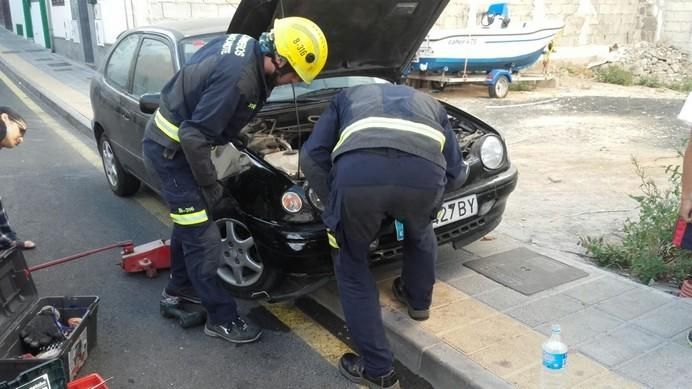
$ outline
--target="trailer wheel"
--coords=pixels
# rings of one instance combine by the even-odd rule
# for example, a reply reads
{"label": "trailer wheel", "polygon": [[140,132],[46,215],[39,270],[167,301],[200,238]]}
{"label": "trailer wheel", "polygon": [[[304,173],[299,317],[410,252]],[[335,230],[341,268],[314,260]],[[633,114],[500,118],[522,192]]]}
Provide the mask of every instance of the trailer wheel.
{"label": "trailer wheel", "polygon": [[502,98],[506,97],[509,91],[509,81],[508,76],[502,75],[497,78],[495,83],[491,85],[488,85],[488,90],[490,98]]}
{"label": "trailer wheel", "polygon": [[432,81],[432,89],[442,92],[445,90],[446,84],[445,82]]}

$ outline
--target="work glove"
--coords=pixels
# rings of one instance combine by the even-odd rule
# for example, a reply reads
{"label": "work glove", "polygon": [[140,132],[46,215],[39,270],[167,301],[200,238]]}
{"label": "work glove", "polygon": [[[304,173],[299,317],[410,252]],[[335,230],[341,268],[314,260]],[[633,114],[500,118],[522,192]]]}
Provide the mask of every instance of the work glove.
{"label": "work glove", "polygon": [[213,210],[218,203],[222,200],[224,190],[222,185],[216,180],[213,184],[201,187],[203,196],[209,210]]}
{"label": "work glove", "polygon": [[50,345],[54,342],[64,340],[65,336],[61,331],[57,323],[56,310],[52,307],[45,307],[35,316],[20,330],[19,335],[23,343],[31,349],[37,350]]}
{"label": "work glove", "polygon": [[246,148],[250,141],[250,138],[248,134],[241,132],[231,139],[231,143],[239,150],[244,149]]}

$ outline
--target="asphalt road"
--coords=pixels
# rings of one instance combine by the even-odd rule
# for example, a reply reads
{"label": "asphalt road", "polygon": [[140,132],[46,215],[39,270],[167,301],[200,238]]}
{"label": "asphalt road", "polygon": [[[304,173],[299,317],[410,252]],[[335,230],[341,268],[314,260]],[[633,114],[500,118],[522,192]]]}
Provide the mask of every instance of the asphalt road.
{"label": "asphalt road", "polygon": [[[265,327],[265,335],[259,343],[240,347],[205,336],[200,328],[185,330],[159,316],[158,305],[160,293],[166,282],[166,272],[155,279],[148,279],[140,274],[126,274],[118,267],[119,251],[115,250],[33,273],[40,296],[95,295],[100,297],[98,312],[98,346],[92,350],[81,373],[97,372],[104,377],[114,377],[108,383],[109,388],[333,388],[352,387],[327,360],[266,310],[252,303],[241,301],[241,308]],[[0,103],[16,109],[30,123],[25,143],[13,150],[0,150],[0,192],[14,227],[22,238],[34,240],[39,248],[25,252],[27,262],[32,265],[123,240],[132,240],[137,244],[167,237],[169,229],[141,204],[147,201],[156,203],[154,196],[146,191],[133,199],[118,198],[109,191],[103,172],[74,150],[70,141],[59,135],[62,131],[72,134],[81,145],[95,149],[94,142],[79,133],[44,107],[45,112],[58,123],[46,124],[46,115],[39,115],[0,82]]]}

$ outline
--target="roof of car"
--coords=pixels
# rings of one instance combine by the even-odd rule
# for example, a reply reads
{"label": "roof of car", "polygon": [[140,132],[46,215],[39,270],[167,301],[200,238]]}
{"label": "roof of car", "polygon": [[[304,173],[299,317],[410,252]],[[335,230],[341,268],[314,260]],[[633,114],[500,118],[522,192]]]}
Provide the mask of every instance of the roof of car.
{"label": "roof of car", "polygon": [[199,18],[187,20],[162,22],[155,25],[144,26],[135,29],[141,31],[163,30],[171,33],[179,39],[190,36],[201,35],[212,33],[226,32],[231,16],[227,17],[209,18]]}

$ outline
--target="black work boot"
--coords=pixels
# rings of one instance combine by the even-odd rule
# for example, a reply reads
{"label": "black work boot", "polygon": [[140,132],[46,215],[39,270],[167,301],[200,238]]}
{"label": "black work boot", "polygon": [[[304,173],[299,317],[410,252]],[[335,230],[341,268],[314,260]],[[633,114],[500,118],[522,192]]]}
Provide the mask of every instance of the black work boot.
{"label": "black work boot", "polygon": [[188,302],[196,304],[201,304],[201,299],[198,295],[195,290],[192,286],[188,286],[174,289],[167,286],[162,292],[162,297],[167,298],[175,297]]}
{"label": "black work boot", "polygon": [[352,382],[372,388],[391,388],[398,387],[398,377],[393,369],[386,375],[379,377],[373,377],[367,374],[364,370],[361,357],[352,353],[346,353],[339,359],[339,370],[344,376]]}
{"label": "black work boot", "polygon": [[254,324],[239,317],[229,323],[213,324],[206,322],[204,330],[205,335],[212,337],[219,337],[232,343],[251,343],[256,341],[262,336],[262,329]]}
{"label": "black work boot", "polygon": [[409,304],[407,295],[401,277],[397,277],[393,282],[392,286],[392,290],[394,295],[398,301],[407,306],[408,313],[411,318],[415,320],[420,321],[427,320],[430,315],[430,309],[415,309]]}

